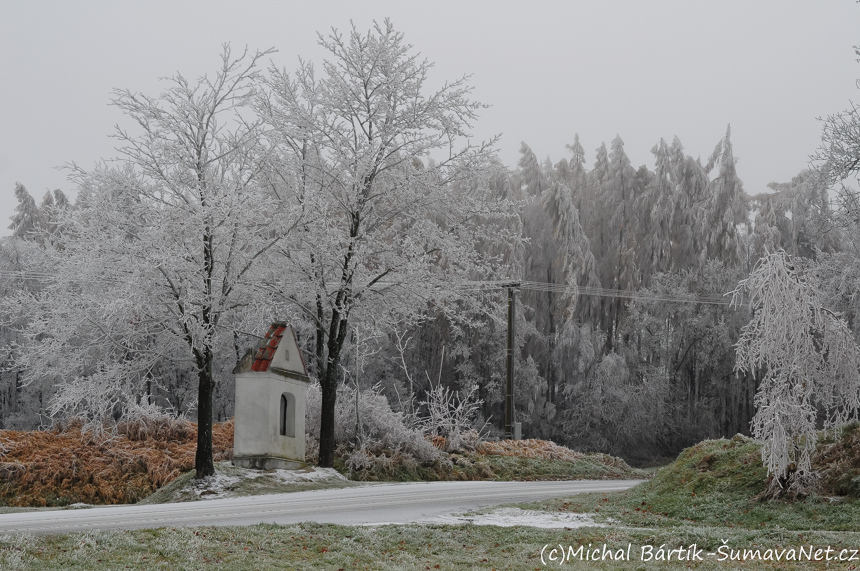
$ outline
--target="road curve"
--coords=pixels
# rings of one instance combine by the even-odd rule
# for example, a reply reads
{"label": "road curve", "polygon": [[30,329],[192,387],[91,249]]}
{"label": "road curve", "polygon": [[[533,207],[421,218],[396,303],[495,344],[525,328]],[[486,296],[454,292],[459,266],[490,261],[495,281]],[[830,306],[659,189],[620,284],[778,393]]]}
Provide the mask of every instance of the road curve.
{"label": "road curve", "polygon": [[222,499],[173,504],[108,506],[85,509],[13,513],[0,515],[0,534],[32,533],[37,534],[54,534],[90,531],[163,527],[245,525],[264,523],[292,524],[307,521],[351,525],[419,522],[448,513],[507,503],[535,501],[587,492],[606,492],[623,490],[638,484],[638,480],[580,480],[575,481],[507,482],[440,482],[374,485],[358,487]]}

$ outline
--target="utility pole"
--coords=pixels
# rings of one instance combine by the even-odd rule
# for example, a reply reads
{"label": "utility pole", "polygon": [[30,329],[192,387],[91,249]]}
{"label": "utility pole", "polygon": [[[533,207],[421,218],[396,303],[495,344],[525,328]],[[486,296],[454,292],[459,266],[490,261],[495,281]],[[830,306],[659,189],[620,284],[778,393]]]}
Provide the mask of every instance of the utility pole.
{"label": "utility pole", "polygon": [[507,327],[506,381],[505,410],[505,421],[504,434],[506,439],[517,439],[521,437],[519,423],[515,423],[514,414],[514,372],[515,324],[515,288],[519,286],[519,283],[508,284]]}

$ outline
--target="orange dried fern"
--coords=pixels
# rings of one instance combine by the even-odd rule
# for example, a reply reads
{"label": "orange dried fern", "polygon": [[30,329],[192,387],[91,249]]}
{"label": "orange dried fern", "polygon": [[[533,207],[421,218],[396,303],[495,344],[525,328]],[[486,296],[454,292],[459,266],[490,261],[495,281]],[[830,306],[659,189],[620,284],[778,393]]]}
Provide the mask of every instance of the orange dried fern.
{"label": "orange dried fern", "polygon": [[[90,434],[81,432],[80,423],[71,423],[63,428],[50,431],[0,431],[0,502],[13,506],[66,505],[76,503],[102,504],[131,503],[138,501],[193,467],[196,448],[197,425],[186,421],[171,419],[141,420],[119,425],[114,435],[106,439],[96,439]],[[213,452],[215,461],[230,459],[232,455],[233,420],[213,426]]]}

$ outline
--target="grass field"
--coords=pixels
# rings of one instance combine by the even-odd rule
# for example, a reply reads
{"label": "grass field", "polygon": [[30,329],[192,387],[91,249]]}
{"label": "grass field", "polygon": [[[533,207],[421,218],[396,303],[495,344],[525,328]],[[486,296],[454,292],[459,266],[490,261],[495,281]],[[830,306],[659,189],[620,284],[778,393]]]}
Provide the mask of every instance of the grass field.
{"label": "grass field", "polygon": [[[526,570],[549,569],[860,569],[860,557],[853,552],[860,547],[860,502],[851,497],[814,496],[799,502],[759,502],[752,499],[763,488],[765,474],[759,463],[756,443],[738,436],[730,440],[706,441],[684,451],[674,463],[659,470],[653,479],[623,493],[590,494],[518,506],[530,510],[587,514],[599,525],[570,529],[550,529],[472,525],[425,525],[358,527],[316,524],[284,526],[266,525],[237,528],[188,528],[78,534],[58,536],[0,538],[0,569],[46,571],[121,569],[219,570],[330,569],[503,569]],[[845,437],[822,443],[826,447],[851,441]],[[693,545],[702,561],[677,560],[694,556]],[[603,560],[604,546],[614,557]]]}
{"label": "grass field", "polygon": [[[187,528],[40,536],[0,536],[0,569],[4,570],[211,569],[525,569],[804,569],[860,569],[860,498],[860,427],[852,426],[835,435],[824,435],[816,459],[816,469],[823,475],[821,493],[798,501],[756,501],[766,482],[757,444],[745,437],[702,442],[682,452],[674,463],[658,470],[652,479],[624,493],[582,495],[516,506],[531,513],[584,514],[594,523],[586,527],[554,529],[484,525],[424,525],[355,527],[318,524],[216,528]],[[431,469],[427,479],[437,479],[444,472],[453,479],[550,479],[640,477],[647,472],[633,470],[617,459],[600,455],[583,455],[546,442],[490,443],[484,448],[451,456],[451,464],[443,470]],[[334,473],[315,481],[286,481],[276,473],[244,476],[242,471],[221,462],[218,477],[205,491],[187,472],[145,500],[150,503],[200,500],[207,493],[243,495],[356,484]],[[392,480],[413,479],[421,474],[398,472],[380,475]],[[381,479],[378,473],[363,479]]]}
{"label": "grass field", "polygon": [[[565,530],[465,525],[457,526],[416,525],[406,526],[355,527],[314,524],[286,526],[265,525],[237,528],[186,528],[78,534],[41,537],[0,537],[0,568],[12,570],[59,570],[168,569],[172,571],[206,569],[232,570],[317,569],[547,569],[561,566],[572,569],[688,569],[689,562],[677,561],[642,560],[643,547],[652,546],[651,556],[658,556],[661,544],[665,550],[696,545],[702,550],[703,561],[691,564],[696,569],[741,569],[740,562],[730,558],[746,549],[795,549],[794,560],[798,548],[833,549],[831,556],[837,557],[841,549],[856,549],[860,544],[860,532],[761,530],[680,524],[653,529],[614,526],[607,528],[594,527]],[[860,561],[832,562],[801,561],[779,562],[746,560],[743,569],[857,569]],[[557,552],[552,562],[550,549],[561,547],[566,553],[581,546],[600,549],[605,544],[610,551],[626,553],[629,543],[632,561],[582,559],[574,557],[560,565]],[[726,561],[720,561],[720,546],[725,546]]]}
{"label": "grass field", "polygon": [[860,531],[860,501],[852,497],[812,496],[800,501],[758,501],[753,498],[764,489],[767,473],[761,465],[758,445],[750,439],[736,437],[731,440],[705,441],[684,451],[674,463],[659,470],[652,479],[630,490],[607,497],[588,495],[538,504],[541,509],[590,513],[597,521],[612,520],[626,525],[661,529],[693,525],[731,529],[772,530]]}

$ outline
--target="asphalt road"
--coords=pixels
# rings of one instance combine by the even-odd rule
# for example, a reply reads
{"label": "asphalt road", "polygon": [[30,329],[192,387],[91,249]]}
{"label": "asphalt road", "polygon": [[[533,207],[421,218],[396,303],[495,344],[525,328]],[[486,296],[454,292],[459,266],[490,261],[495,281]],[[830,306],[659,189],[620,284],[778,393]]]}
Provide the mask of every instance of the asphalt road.
{"label": "asphalt road", "polygon": [[186,526],[218,526],[269,523],[289,524],[308,521],[349,525],[420,522],[440,515],[507,503],[536,501],[586,492],[607,492],[627,489],[640,482],[633,480],[582,480],[578,481],[514,482],[443,482],[390,484],[245,497],[172,504],[107,506],[84,509],[13,513],[0,515],[0,534],[32,533],[37,534],[56,534],[88,531]]}

